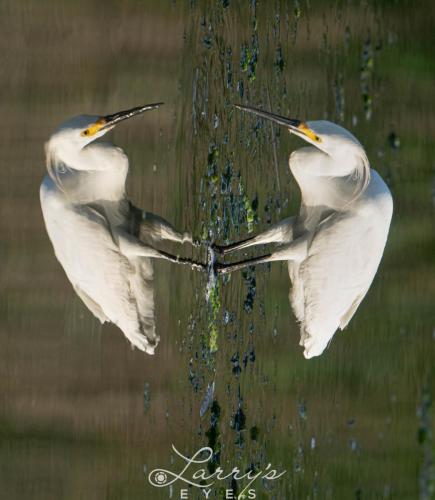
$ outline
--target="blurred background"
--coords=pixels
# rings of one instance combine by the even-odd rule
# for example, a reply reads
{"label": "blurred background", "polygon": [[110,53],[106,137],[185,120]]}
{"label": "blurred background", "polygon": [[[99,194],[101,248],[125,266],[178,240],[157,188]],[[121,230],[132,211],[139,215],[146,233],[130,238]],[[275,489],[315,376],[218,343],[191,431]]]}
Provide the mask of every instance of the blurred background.
{"label": "blurred background", "polygon": [[[0,153],[2,172],[0,187],[1,262],[0,385],[0,499],[112,499],[179,498],[179,486],[159,490],[148,484],[148,472],[158,467],[180,470],[182,463],[172,452],[172,444],[188,456],[207,444],[214,449],[213,467],[261,470],[269,464],[288,473],[280,481],[255,483],[258,498],[294,499],[431,498],[435,489],[433,445],[435,330],[434,210],[435,198],[434,3],[405,1],[201,0],[40,1],[2,0],[0,7]],[[115,325],[100,325],[77,297],[55,257],[44,227],[39,202],[39,185],[45,173],[44,143],[62,120],[80,113],[104,114],[155,101],[165,101],[163,108],[120,125],[111,136],[130,158],[129,196],[136,205],[158,214],[199,238],[224,242],[246,237],[297,211],[300,195],[286,164],[291,151],[303,145],[297,138],[234,110],[232,103],[241,102],[302,119],[330,119],[350,129],[366,148],[372,167],[378,170],[393,192],[395,211],[387,247],[375,282],[347,329],[337,334],[322,357],[306,361],[299,346],[299,329],[288,303],[289,282],[286,264],[276,263],[237,273],[207,290],[207,277],[162,261],[155,264],[156,328],[162,339],[154,357],[132,349]],[[222,498],[221,487],[238,487],[224,482],[213,490],[212,498]],[[191,489],[188,498],[203,498],[199,490]],[[206,391],[214,383],[214,395]]]}

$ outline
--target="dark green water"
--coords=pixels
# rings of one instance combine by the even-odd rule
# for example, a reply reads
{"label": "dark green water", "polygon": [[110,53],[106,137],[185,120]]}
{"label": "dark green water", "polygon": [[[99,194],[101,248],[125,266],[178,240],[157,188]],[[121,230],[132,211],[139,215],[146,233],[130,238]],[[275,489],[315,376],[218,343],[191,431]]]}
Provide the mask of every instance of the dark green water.
{"label": "dark green water", "polygon": [[[2,169],[0,188],[1,259],[0,412],[0,499],[125,499],[180,498],[180,485],[159,490],[150,485],[147,474],[156,467],[179,471],[182,463],[170,446],[190,456],[202,446],[212,445],[217,464],[229,472],[232,468],[264,470],[268,463],[287,474],[278,480],[254,483],[257,498],[296,499],[429,499],[434,493],[433,412],[435,349],[434,209],[435,205],[434,10],[432,2],[260,1],[125,1],[31,2],[4,0],[0,6],[1,48],[0,152]],[[384,257],[371,289],[346,331],[338,333],[322,356],[306,361],[299,346],[299,329],[288,303],[289,282],[286,264],[276,263],[220,280],[206,301],[207,276],[164,262],[155,263],[156,328],[162,339],[154,358],[132,350],[116,326],[100,326],[73,291],[53,253],[41,218],[38,191],[45,169],[43,145],[55,127],[67,117],[82,113],[103,114],[148,102],[165,101],[160,110],[119,126],[112,136],[130,158],[129,194],[134,203],[192,231],[196,238],[236,241],[298,211],[300,194],[287,166],[288,154],[303,144],[283,131],[235,112],[232,103],[243,102],[304,119],[331,119],[350,129],[363,142],[372,165],[387,182],[394,196],[395,212]],[[208,385],[215,382],[214,397],[202,418],[200,412]],[[222,498],[222,488],[233,486],[225,480],[212,489],[211,498]],[[193,487],[188,498],[205,498]]]}

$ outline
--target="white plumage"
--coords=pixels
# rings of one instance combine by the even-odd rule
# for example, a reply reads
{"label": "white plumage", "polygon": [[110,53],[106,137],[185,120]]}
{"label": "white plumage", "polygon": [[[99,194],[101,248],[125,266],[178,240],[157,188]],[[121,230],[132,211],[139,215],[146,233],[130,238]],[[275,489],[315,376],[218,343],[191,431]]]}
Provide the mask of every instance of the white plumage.
{"label": "white plumage", "polygon": [[170,255],[142,242],[139,237],[147,236],[155,241],[168,239],[182,243],[186,241],[192,242],[191,235],[178,233],[169,223],[160,217],[134,207],[127,199],[125,193],[125,183],[128,170],[128,160],[123,151],[109,143],[93,142],[120,121],[157,106],[151,105],[100,118],[96,116],[79,116],[65,122],[51,137],[46,146],[47,168],[49,172],[41,184],[40,197],[45,224],[57,258],[63,267],[76,292],[88,308],[102,323],[109,321],[118,325],[133,346],[152,355],[160,339],[155,331],[153,269],[151,258],[162,258],[179,263],[196,264],[188,260]]}
{"label": "white plumage", "polygon": [[349,322],[370,287],[380,262],[386,242],[392,211],[391,196],[383,196],[386,186],[376,172],[372,171],[370,183],[364,192],[349,206],[326,217],[319,222],[307,250],[307,254],[302,262],[289,261],[289,272],[293,285],[290,298],[296,316],[301,324],[301,344],[305,349],[305,357],[311,357],[321,354],[338,328],[344,329]]}
{"label": "white plumage", "polygon": [[296,151],[290,157],[289,166],[301,190],[301,207],[300,214],[280,222],[253,238],[217,249],[225,254],[251,246],[273,242],[278,244],[271,254],[226,265],[219,266],[219,271],[225,273],[250,265],[278,260],[288,260],[289,275],[292,283],[290,301],[301,328],[300,345],[304,347],[305,358],[321,355],[338,328],[343,329],[349,322],[369,289],[378,268],[387,239],[393,208],[391,193],[378,173],[370,168],[364,149],[354,136],[338,125],[325,121],[302,122],[285,118],[252,108],[239,107],[244,110],[249,111],[288,127],[291,131],[313,145]]}

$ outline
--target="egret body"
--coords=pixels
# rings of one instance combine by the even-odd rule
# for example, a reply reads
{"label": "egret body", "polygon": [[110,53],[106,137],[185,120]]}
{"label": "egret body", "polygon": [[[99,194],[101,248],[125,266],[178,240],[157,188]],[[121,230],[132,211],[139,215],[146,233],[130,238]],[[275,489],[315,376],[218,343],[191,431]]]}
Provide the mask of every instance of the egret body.
{"label": "egret body", "polygon": [[193,241],[188,233],[180,234],[164,219],[134,207],[126,197],[125,184],[128,171],[128,158],[121,149],[108,142],[98,140],[119,122],[148,110],[157,108],[160,104],[151,104],[103,117],[83,115],[68,120],[57,129],[46,144],[47,175],[40,186],[41,205],[46,228],[56,254],[76,292],[91,311],[101,322],[110,321],[120,328],[133,346],[152,355],[159,339],[155,332],[154,319],[153,276],[152,258],[161,258],[175,262],[197,266],[194,262],[171,255],[141,241],[139,233],[144,232],[154,241],[166,239],[181,243]]}
{"label": "egret body", "polygon": [[377,270],[385,247],[393,210],[392,196],[387,186],[378,173],[370,167],[364,148],[350,132],[338,125],[327,121],[315,121],[303,122],[283,117],[251,107],[237,106],[241,110],[250,112],[284,126],[292,133],[302,138],[311,145],[292,152],[289,161],[289,167],[301,191],[301,206],[299,215],[281,221],[255,237],[224,247],[216,247],[223,255],[258,244],[275,243],[276,247],[270,254],[230,264],[218,265],[219,273],[226,273],[251,265],[273,261],[286,260],[292,285],[290,301],[301,330],[300,344],[304,347],[305,358],[321,355],[338,328],[344,329],[352,317],[369,289]]}

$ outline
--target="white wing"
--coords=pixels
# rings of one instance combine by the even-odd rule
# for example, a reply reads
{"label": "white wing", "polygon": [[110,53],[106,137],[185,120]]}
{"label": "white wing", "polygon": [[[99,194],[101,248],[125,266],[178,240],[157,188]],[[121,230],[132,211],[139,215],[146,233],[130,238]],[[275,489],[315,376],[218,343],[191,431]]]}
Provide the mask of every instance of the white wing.
{"label": "white wing", "polygon": [[102,324],[105,322],[110,322],[110,320],[104,313],[100,306],[90,297],[77,285],[72,284],[74,289],[77,294],[81,299],[86,306]]}
{"label": "white wing", "polygon": [[348,323],[366,294],[372,282],[380,262],[385,245],[392,212],[382,213],[375,204],[368,204],[363,200],[359,206],[352,206],[352,211],[335,213],[321,223],[315,233],[308,251],[308,257],[299,265],[294,265],[290,270],[293,286],[291,300],[296,315],[301,322],[301,345],[305,347],[304,355],[308,358],[322,354],[338,327],[343,329]]}
{"label": "white wing", "polygon": [[122,255],[113,239],[106,220],[100,213],[85,205],[73,205],[67,202],[62,194],[47,179],[41,187],[41,204],[47,230],[53,245],[56,256],[62,265],[70,281],[86,305],[100,321],[109,320],[119,326],[131,343],[140,349],[152,353],[158,340],[154,330],[154,308],[152,270],[152,264],[146,259],[128,259]]}

